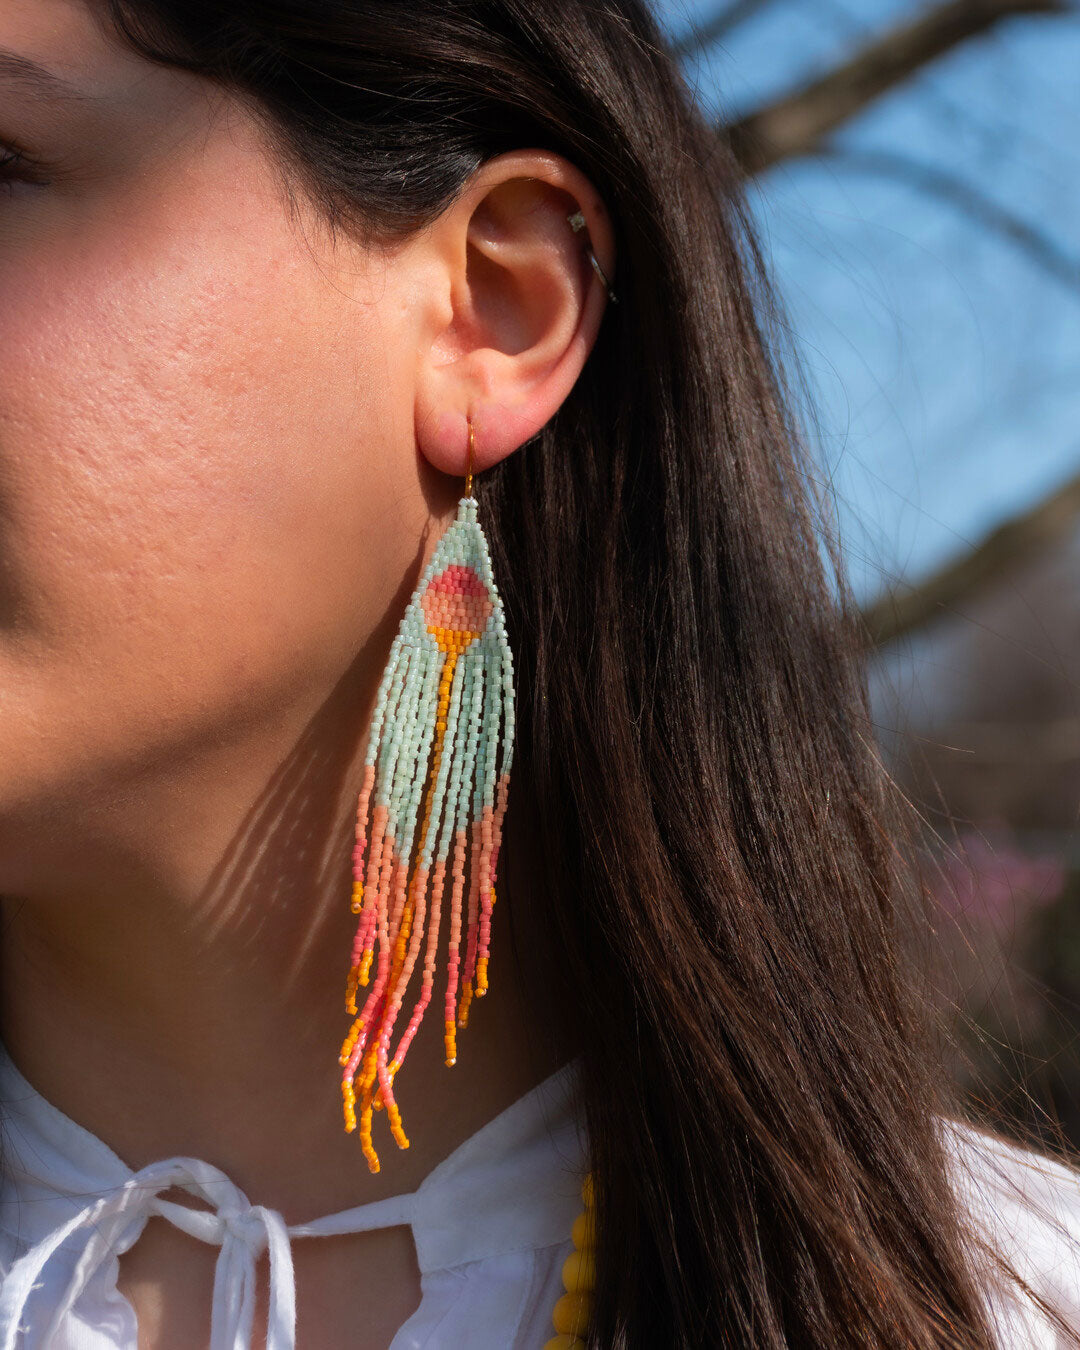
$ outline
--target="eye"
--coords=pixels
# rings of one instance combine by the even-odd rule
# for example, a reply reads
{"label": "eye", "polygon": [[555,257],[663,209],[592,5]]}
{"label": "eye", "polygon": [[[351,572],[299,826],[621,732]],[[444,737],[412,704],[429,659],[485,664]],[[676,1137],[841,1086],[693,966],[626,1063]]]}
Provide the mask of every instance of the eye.
{"label": "eye", "polygon": [[10,193],[13,189],[13,184],[17,181],[29,182],[41,186],[47,185],[48,180],[41,177],[38,168],[30,157],[19,148],[0,142],[0,185],[7,185]]}

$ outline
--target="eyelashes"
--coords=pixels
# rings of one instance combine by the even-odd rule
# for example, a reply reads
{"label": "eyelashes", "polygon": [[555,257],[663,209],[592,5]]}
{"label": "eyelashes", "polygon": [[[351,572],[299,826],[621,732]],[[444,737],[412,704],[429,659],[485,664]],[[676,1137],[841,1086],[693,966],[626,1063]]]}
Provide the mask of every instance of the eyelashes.
{"label": "eyelashes", "polygon": [[19,148],[0,141],[0,186],[12,185],[17,181],[29,182],[41,186],[47,185],[49,180],[41,176],[39,167],[31,157]]}

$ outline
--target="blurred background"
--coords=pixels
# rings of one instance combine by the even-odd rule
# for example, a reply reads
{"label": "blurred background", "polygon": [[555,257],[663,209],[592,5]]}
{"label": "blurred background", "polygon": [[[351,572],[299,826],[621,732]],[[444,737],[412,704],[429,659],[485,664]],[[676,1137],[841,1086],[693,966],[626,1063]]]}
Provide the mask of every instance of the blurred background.
{"label": "blurred background", "polygon": [[1080,1147],[1080,260],[1080,0],[653,0],[701,105],[731,141],[750,181],[751,201],[806,372],[821,471],[833,500],[848,573],[866,620],[875,722],[891,768],[923,818],[926,879],[934,894],[941,994],[955,1014],[954,1072],[970,1099],[1006,1129],[1064,1133]]}

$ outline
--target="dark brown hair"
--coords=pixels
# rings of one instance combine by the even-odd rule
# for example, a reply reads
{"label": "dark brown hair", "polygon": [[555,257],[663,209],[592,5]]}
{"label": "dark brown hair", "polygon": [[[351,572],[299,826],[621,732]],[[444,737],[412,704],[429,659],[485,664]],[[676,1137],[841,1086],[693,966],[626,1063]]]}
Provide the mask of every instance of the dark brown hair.
{"label": "dark brown hair", "polygon": [[[537,437],[476,482],[517,666],[517,782],[526,781],[541,871],[529,884],[546,897],[552,942],[562,955],[569,1030],[576,1033],[599,1212],[599,1269],[590,1346],[648,1350],[670,1347],[986,1347],[992,1344],[935,1122],[943,1108],[933,1036],[903,951],[919,891],[896,846],[894,805],[873,749],[850,603],[820,520],[778,353],[784,345],[732,158],[697,108],[642,0],[99,0],[105,17],[142,54],[201,74],[252,101],[287,172],[330,221],[374,240],[398,238],[440,215],[475,168],[500,151],[539,146],[564,154],[593,180],[616,224],[619,293],[575,389]],[[525,790],[514,788],[500,867],[510,866]]]}

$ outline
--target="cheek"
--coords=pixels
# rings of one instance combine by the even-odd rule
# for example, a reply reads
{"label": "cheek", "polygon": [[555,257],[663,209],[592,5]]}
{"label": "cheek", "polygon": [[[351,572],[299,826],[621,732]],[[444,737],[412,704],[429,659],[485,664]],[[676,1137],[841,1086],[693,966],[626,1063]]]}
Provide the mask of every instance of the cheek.
{"label": "cheek", "polygon": [[8,690],[25,690],[24,725],[64,727],[68,739],[115,738],[120,723],[134,737],[194,734],[197,722],[210,723],[280,700],[364,638],[364,605],[379,606],[363,574],[364,522],[378,513],[380,444],[397,438],[407,409],[398,411],[380,307],[350,299],[318,268],[270,198],[242,191],[230,199],[163,194],[82,232],[77,245],[54,235],[12,265],[0,260],[0,562],[6,588],[0,595],[0,676]]}

